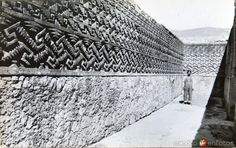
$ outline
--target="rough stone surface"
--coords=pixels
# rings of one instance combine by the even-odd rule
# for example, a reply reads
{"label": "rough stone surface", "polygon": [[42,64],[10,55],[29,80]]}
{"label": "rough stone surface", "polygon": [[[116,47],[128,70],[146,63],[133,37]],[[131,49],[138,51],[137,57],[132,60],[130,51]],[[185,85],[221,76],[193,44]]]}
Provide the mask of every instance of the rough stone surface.
{"label": "rough stone surface", "polygon": [[[235,144],[236,142],[236,99],[236,92],[235,94],[236,84],[236,60],[235,56],[236,50],[235,42],[236,40],[236,21],[235,23],[236,17],[236,12],[234,18],[234,23],[231,29],[230,35],[228,41],[225,54],[225,59],[223,64],[222,62],[224,69],[222,70],[224,74],[224,84],[222,88],[221,86],[221,91],[222,89],[224,93],[223,97],[224,99],[225,109],[226,107],[227,118],[234,122],[233,132],[234,130],[233,137]],[[235,6],[236,6],[236,1],[234,2]]]}
{"label": "rough stone surface", "polygon": [[168,103],[176,97],[180,95],[182,90],[182,76],[170,76],[134,77],[62,77],[36,76],[26,77],[22,76],[0,77],[0,126],[1,131],[2,145],[10,146],[84,146],[98,141],[103,138],[116,132],[144,117]]}

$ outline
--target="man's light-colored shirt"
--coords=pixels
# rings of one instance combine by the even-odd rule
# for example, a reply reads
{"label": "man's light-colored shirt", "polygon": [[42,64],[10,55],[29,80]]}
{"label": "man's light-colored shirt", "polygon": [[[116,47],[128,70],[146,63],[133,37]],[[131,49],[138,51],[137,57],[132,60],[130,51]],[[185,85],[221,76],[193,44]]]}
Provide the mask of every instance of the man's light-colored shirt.
{"label": "man's light-colored shirt", "polygon": [[184,88],[192,88],[193,87],[192,84],[193,86],[192,78],[193,77],[189,76],[185,78],[184,83]]}

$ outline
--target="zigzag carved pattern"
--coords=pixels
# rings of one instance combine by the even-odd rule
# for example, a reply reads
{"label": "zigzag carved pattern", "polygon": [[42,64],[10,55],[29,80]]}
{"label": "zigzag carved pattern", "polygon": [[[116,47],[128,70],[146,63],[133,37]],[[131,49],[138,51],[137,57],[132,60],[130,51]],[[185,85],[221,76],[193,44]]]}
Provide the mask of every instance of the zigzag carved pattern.
{"label": "zigzag carved pattern", "polygon": [[195,74],[217,74],[219,70],[220,65],[222,60],[225,49],[226,44],[191,44],[189,45],[185,45],[184,51],[185,55],[184,60],[184,69],[186,70],[190,70]]}
{"label": "zigzag carved pattern", "polygon": [[143,13],[138,11],[135,5],[125,0],[94,0],[90,1],[82,0],[69,0],[65,1],[45,0],[43,1],[37,0],[29,1],[1,1],[1,11],[0,32],[1,30],[0,40],[0,66],[9,66],[14,63],[19,66],[34,68],[67,69],[71,70],[80,69],[86,71],[92,70],[99,71],[103,70],[107,71],[135,73],[182,73],[183,51],[183,43],[163,26],[158,24]]}

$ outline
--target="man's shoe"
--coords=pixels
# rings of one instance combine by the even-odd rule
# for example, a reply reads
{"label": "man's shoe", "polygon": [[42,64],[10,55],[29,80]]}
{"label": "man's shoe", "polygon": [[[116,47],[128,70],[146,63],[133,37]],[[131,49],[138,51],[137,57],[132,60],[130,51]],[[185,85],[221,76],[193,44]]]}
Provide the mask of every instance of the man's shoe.
{"label": "man's shoe", "polygon": [[191,102],[186,102],[185,104],[191,105]]}
{"label": "man's shoe", "polygon": [[182,100],[180,101],[178,102],[180,103],[184,103],[184,101]]}

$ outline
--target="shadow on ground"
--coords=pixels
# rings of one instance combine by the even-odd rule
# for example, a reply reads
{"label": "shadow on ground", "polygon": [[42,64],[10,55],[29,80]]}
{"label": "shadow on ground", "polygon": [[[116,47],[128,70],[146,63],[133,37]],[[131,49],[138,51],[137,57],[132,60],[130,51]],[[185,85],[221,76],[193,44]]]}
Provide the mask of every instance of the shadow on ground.
{"label": "shadow on ground", "polygon": [[234,124],[233,121],[229,121],[227,118],[226,110],[224,104],[223,95],[224,97],[224,72],[225,66],[224,68],[225,62],[224,64],[225,55],[220,66],[219,72],[215,81],[210,97],[206,106],[206,108],[202,121],[201,125],[192,143],[192,146],[195,147],[203,146],[202,144],[206,143],[206,146],[213,147],[231,147],[235,146],[234,142],[233,141],[233,128]]}

